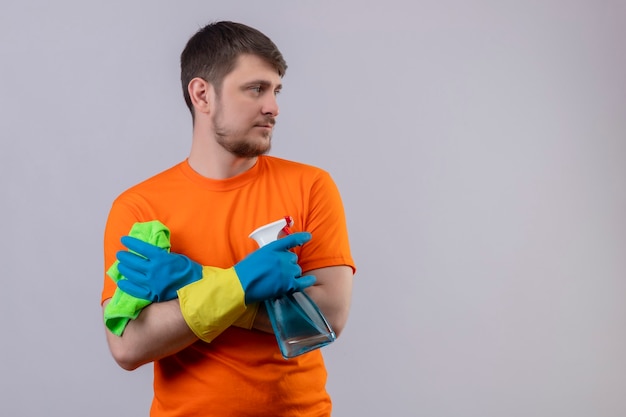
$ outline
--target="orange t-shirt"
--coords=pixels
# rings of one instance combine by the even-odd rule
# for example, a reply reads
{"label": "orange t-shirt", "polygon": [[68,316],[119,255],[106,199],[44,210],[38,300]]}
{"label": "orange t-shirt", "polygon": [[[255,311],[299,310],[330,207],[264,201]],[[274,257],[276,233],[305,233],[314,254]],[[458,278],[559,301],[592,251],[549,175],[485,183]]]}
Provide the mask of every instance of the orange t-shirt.
{"label": "orange t-shirt", "polygon": [[[114,262],[116,251],[124,249],[119,240],[128,233],[135,222],[159,220],[171,230],[171,251],[184,254],[200,264],[225,268],[232,266],[258,247],[248,235],[257,228],[288,215],[294,219],[293,231],[308,231],[312,233],[312,240],[295,250],[303,271],[338,265],[355,266],[350,252],[344,212],[339,192],[329,174],[318,168],[269,156],[261,156],[253,168],[242,174],[226,180],[212,180],[197,174],[185,161],[125,191],[113,203],[106,226],[104,242],[105,270]],[[150,416],[330,416],[331,402],[325,389],[326,373],[320,349],[289,360],[282,359],[274,335],[230,326],[210,344],[200,341],[181,351],[154,363],[154,396]],[[105,274],[102,301],[112,297],[116,289],[115,283]]]}

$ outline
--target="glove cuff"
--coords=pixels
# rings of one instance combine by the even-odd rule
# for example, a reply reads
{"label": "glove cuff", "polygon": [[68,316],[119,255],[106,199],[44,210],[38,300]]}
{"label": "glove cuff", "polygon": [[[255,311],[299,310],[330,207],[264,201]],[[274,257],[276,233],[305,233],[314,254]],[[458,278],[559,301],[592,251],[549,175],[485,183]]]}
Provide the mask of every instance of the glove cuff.
{"label": "glove cuff", "polygon": [[197,337],[206,342],[210,342],[230,326],[247,311],[244,299],[244,292],[234,268],[224,269],[214,267],[204,266],[202,270],[202,278],[178,290],[178,295],[182,314],[187,324]]}
{"label": "glove cuff", "polygon": [[255,319],[259,309],[260,303],[254,303],[247,306],[246,310],[232,325],[237,327],[244,328],[249,330],[252,329]]}

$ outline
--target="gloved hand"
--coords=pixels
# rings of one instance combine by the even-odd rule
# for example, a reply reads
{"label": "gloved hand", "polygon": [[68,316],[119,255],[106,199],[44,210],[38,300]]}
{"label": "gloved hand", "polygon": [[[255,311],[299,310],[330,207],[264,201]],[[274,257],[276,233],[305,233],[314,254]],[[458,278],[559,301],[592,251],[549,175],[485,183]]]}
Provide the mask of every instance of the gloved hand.
{"label": "gloved hand", "polygon": [[297,263],[297,256],[288,250],[311,240],[311,234],[306,232],[292,234],[268,244],[253,252],[233,267],[225,269],[208,266],[203,267],[203,278],[180,289],[178,293],[181,312],[190,329],[203,341],[210,342],[231,325],[251,328],[259,306],[258,302],[277,297],[290,292],[302,290],[315,282],[315,276],[300,277],[301,269]]}
{"label": "gloved hand", "polygon": [[301,291],[314,284],[316,280],[314,276],[301,276],[302,271],[297,262],[297,255],[288,250],[308,242],[311,238],[311,234],[307,232],[300,232],[291,234],[270,243],[256,250],[233,267],[244,291],[246,305],[297,291]]}
{"label": "gloved hand", "polygon": [[120,241],[131,251],[119,251],[117,255],[119,272],[126,278],[117,282],[118,287],[123,291],[137,298],[148,300],[155,302],[165,301],[177,298],[177,291],[181,288],[202,278],[202,266],[181,254],[171,253],[166,250],[129,236],[123,236]]}

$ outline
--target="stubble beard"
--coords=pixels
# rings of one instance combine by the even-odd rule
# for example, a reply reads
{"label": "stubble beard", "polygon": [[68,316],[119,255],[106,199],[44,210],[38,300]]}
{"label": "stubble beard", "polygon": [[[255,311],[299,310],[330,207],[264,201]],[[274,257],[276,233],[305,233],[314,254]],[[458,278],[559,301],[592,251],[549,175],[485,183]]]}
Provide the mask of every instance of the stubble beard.
{"label": "stubble beard", "polygon": [[267,132],[263,135],[266,140],[262,142],[250,139],[245,136],[249,133],[243,130],[229,129],[223,126],[221,120],[221,111],[217,110],[213,116],[213,124],[215,131],[215,139],[217,143],[230,153],[238,157],[250,159],[266,154],[270,151],[271,147],[272,131]]}

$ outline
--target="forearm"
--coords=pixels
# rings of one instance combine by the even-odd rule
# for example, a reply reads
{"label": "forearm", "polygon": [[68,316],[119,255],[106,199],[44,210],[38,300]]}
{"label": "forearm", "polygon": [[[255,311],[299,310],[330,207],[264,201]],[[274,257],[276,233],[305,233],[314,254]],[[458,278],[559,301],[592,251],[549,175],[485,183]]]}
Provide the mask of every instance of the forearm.
{"label": "forearm", "polygon": [[[342,332],[347,322],[349,313],[352,288],[353,274],[351,268],[346,266],[333,266],[309,271],[304,275],[314,275],[317,279],[316,284],[304,290],[321,310],[335,332],[337,336]],[[253,326],[254,329],[269,333],[274,333],[265,307],[265,303],[260,304]]]}
{"label": "forearm", "polygon": [[[154,303],[143,309],[137,318],[129,322],[121,336],[117,336],[106,330],[107,341],[111,352],[115,360],[123,369],[132,370],[144,364],[157,360],[175,353],[185,348],[198,340],[194,333],[190,330],[181,313],[178,300],[177,299],[166,302]],[[104,309],[108,301],[103,304]]]}
{"label": "forearm", "polygon": [[332,293],[327,286],[320,285],[307,288],[305,291],[309,296],[317,305],[323,313],[337,337],[341,334],[347,323],[349,314],[349,309],[350,305],[349,300],[341,299],[341,300]]}
{"label": "forearm", "polygon": [[268,333],[274,333],[267,311],[265,307],[265,303],[261,303],[258,310],[254,321],[253,328],[256,330],[262,331]]}
{"label": "forearm", "polygon": [[314,275],[317,279],[316,284],[304,290],[309,296],[318,306],[330,324],[337,336],[341,334],[347,322],[350,308],[353,278],[353,273],[351,268],[347,266],[334,266],[306,272],[306,275]]}

